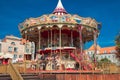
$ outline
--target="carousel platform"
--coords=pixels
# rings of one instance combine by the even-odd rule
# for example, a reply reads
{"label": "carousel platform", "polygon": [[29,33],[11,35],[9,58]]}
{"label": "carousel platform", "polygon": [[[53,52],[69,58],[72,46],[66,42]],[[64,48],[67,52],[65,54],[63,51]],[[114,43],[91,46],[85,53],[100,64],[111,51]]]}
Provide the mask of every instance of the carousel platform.
{"label": "carousel platform", "polygon": [[104,73],[100,70],[35,70],[27,69],[26,72],[29,73],[33,73],[34,72],[44,74],[99,74]]}

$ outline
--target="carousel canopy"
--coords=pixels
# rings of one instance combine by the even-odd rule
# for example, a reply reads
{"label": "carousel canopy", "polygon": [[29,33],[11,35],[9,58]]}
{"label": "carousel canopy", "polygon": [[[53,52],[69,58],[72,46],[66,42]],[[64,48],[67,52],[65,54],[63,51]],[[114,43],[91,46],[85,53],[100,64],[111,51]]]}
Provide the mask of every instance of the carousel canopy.
{"label": "carousel canopy", "polygon": [[75,25],[79,24],[83,26],[84,27],[88,27],[98,29],[100,28],[100,22],[99,24],[96,20],[89,17],[85,18],[77,15],[72,15],[67,13],[67,12],[64,8],[61,2],[61,0],[59,0],[57,6],[53,12],[54,13],[50,14],[43,15],[39,17],[35,18],[31,18],[27,19],[22,23],[19,24],[19,28],[21,32],[21,33],[26,31],[29,30],[34,30],[35,27],[52,26],[51,25],[66,24],[66,25],[69,24]]}

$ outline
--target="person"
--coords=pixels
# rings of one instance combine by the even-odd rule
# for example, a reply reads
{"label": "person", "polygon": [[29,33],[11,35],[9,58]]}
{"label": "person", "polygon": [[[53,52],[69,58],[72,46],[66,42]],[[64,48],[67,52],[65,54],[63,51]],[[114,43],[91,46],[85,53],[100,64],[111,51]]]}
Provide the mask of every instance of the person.
{"label": "person", "polygon": [[61,63],[60,58],[57,54],[56,59],[56,68],[57,70],[60,69],[60,61]]}
{"label": "person", "polygon": [[79,64],[80,63],[76,62],[75,67],[76,71],[77,70],[79,69]]}
{"label": "person", "polygon": [[41,58],[41,60],[45,60],[45,56],[44,53],[42,53]]}
{"label": "person", "polygon": [[45,70],[46,66],[45,56],[43,52],[42,54],[41,59],[41,65],[43,70]]}
{"label": "person", "polygon": [[2,65],[3,64],[7,64],[7,60],[3,59]]}
{"label": "person", "polygon": [[52,54],[52,69],[56,70],[57,68],[57,64],[58,52],[56,50],[56,52]]}
{"label": "person", "polygon": [[2,60],[0,60],[0,64],[2,64]]}

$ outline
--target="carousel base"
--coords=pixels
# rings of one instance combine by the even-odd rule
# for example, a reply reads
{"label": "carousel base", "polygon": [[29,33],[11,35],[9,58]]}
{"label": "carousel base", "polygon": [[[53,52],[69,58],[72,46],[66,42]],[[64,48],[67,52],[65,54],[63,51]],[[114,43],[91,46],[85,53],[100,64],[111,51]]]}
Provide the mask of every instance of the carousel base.
{"label": "carousel base", "polygon": [[46,72],[41,72],[38,74],[40,78],[40,80],[120,80],[120,76],[119,78],[120,74],[104,74],[98,71],[54,71],[50,72],[48,71],[44,71]]}

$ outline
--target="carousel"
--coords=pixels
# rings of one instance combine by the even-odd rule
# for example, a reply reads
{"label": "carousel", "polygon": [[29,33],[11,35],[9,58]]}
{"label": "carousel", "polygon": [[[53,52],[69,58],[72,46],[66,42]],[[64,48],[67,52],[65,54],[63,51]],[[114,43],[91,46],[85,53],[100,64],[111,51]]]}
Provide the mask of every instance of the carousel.
{"label": "carousel", "polygon": [[[61,0],[59,0],[57,5],[54,11],[50,14],[46,14],[36,18],[31,18],[27,19],[22,23],[19,24],[19,27],[22,37],[32,42],[35,42],[36,52],[36,58],[39,63],[39,68],[43,70],[89,70],[93,69],[93,65],[90,65],[94,62],[89,61],[88,57],[87,56],[84,52],[84,48],[83,48],[86,42],[93,41],[94,41],[95,47],[96,47],[96,40],[99,34],[101,24],[96,21],[95,19],[88,17],[86,18],[76,15],[69,14],[64,8],[61,2]],[[96,48],[95,49],[95,55],[96,53]]]}

